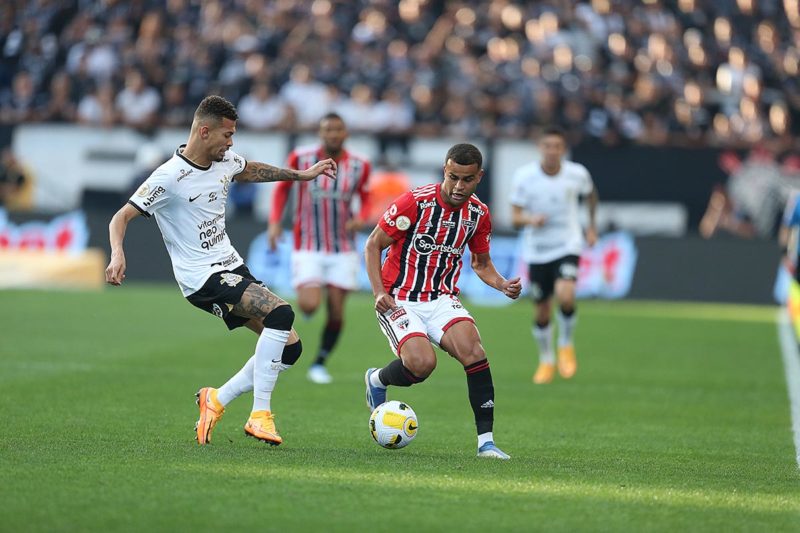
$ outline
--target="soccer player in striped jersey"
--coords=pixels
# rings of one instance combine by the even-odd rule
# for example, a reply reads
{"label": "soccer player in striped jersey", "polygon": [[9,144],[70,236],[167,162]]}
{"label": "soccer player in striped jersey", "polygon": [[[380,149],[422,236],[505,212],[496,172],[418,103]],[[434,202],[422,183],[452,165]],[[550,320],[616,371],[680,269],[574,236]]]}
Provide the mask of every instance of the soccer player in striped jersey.
{"label": "soccer player in striped jersey", "polygon": [[[369,368],[365,375],[368,408],[373,409],[385,401],[389,385],[407,387],[425,380],[433,371],[437,363],[433,342],[462,364],[466,374],[469,400],[474,414],[478,437],[478,456],[505,459],[511,458],[494,444],[493,432],[494,388],[488,360],[473,318],[459,301],[457,284],[465,248],[470,247],[472,268],[483,282],[515,300],[522,289],[520,278],[508,280],[498,273],[490,257],[491,220],[489,208],[473,194],[483,175],[481,152],[472,144],[456,144],[446,153],[443,182],[417,188],[399,197],[384,214],[368,239],[365,251],[367,271],[375,298],[375,308],[379,324],[397,358],[381,369]],[[389,252],[382,266],[381,253],[387,247]]]}
{"label": "soccer player in striped jersey", "polygon": [[[321,304],[324,285],[326,292],[327,319],[321,335],[319,351],[307,374],[312,383],[329,384],[332,379],[325,365],[340,335],[343,326],[345,302],[348,292],[357,288],[359,257],[355,250],[354,233],[364,226],[369,209],[367,187],[371,166],[367,159],[345,149],[344,144],[348,134],[344,121],[338,114],[330,113],[321,118],[319,129],[321,144],[298,148],[290,153],[286,166],[298,170],[304,170],[327,158],[335,160],[338,166],[337,180],[329,180],[324,177],[307,182],[279,182],[274,192],[268,232],[270,247],[274,250],[282,231],[281,220],[292,187],[296,193],[296,205],[294,211],[294,243],[292,257],[292,283],[297,293],[299,307],[306,316],[313,314]],[[353,208],[356,198],[360,203],[359,215],[354,215]]]}
{"label": "soccer player in striped jersey", "polygon": [[254,391],[253,408],[244,428],[246,434],[274,446],[283,442],[275,427],[271,398],[279,374],[293,365],[302,353],[302,344],[293,327],[294,313],[288,303],[273,293],[251,274],[227,235],[225,219],[227,198],[232,182],[270,182],[284,180],[311,180],[322,174],[335,178],[336,162],[326,159],[303,171],[281,169],[263,163],[248,161],[231,150],[238,114],[233,104],[219,96],[209,96],[202,101],[195,112],[188,141],[177,149],[172,157],[152,173],[128,202],[113,216],[109,226],[111,257],[105,273],[106,282],[120,286],[126,277],[126,262],[123,243],[128,224],[136,217],[155,218],[170,256],[176,281],[189,303],[220,318],[230,330],[244,326],[258,335],[254,354],[237,373],[219,388],[203,387],[196,394],[200,415],[195,427],[197,443],[204,445],[210,442],[213,429],[223,414],[228,403],[245,392]]}

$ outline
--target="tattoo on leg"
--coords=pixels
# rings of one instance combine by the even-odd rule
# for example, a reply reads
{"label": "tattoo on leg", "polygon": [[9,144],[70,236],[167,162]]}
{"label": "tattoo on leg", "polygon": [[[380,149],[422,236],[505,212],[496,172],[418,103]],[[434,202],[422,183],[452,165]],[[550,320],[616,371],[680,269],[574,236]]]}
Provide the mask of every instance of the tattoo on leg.
{"label": "tattoo on leg", "polygon": [[274,309],[287,303],[267,289],[257,284],[251,284],[245,291],[240,301],[233,307],[232,312],[237,315],[249,318],[255,318],[262,319]]}

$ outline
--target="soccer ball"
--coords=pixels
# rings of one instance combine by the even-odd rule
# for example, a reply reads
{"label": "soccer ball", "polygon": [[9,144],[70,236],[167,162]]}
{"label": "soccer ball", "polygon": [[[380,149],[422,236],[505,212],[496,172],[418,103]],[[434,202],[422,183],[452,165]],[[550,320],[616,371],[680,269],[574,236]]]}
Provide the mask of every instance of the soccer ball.
{"label": "soccer ball", "polygon": [[415,438],[419,426],[415,412],[408,404],[399,401],[393,400],[384,403],[375,408],[370,416],[369,423],[370,432],[373,438],[377,443],[385,448],[395,449],[405,447]]}

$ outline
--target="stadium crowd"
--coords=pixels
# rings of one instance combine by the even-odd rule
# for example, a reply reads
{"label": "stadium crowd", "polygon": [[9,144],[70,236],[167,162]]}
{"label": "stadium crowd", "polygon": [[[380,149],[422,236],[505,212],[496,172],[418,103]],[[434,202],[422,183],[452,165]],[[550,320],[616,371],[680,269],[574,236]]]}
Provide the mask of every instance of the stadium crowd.
{"label": "stadium crowd", "polygon": [[797,0],[616,0],[513,2],[506,0],[352,0],[7,0],[0,5],[0,123],[7,126],[30,121],[76,122],[101,126],[123,124],[145,131],[160,126],[186,126],[197,103],[207,94],[222,94],[239,105],[242,127],[254,129],[311,130],[326,111],[338,111],[352,130],[388,136],[450,134],[464,138],[527,137],[546,124],[559,123],[568,130],[571,143],[593,138],[608,144],[743,146],[760,141],[789,144],[800,123],[800,8]]}

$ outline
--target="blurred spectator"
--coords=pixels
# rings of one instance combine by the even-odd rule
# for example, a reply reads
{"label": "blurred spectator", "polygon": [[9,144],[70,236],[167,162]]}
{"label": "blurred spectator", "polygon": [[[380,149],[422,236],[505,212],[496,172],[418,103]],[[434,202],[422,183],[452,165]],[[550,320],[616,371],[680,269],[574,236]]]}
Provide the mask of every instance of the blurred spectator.
{"label": "blurred spectator", "polygon": [[176,127],[187,126],[191,124],[194,112],[196,106],[190,104],[187,98],[185,85],[179,82],[171,82],[166,85],[162,107],[159,117],[162,125],[170,127]]}
{"label": "blurred spectator", "polygon": [[160,107],[161,99],[158,93],[154,88],[147,86],[144,77],[138,69],[130,69],[125,77],[125,86],[115,99],[115,108],[123,125],[145,131],[156,125],[157,113]]}
{"label": "blurred spectator", "polygon": [[114,88],[111,83],[103,83],[100,87],[85,95],[78,104],[77,112],[77,119],[79,123],[87,125],[108,127],[113,126],[116,122],[116,113],[114,100],[115,96]]}
{"label": "blurred spectator", "polygon": [[292,109],[285,104],[283,100],[273,95],[268,82],[259,82],[254,84],[250,92],[239,101],[238,110],[240,118],[238,122],[247,128],[261,131],[273,129],[287,129],[292,125],[294,116]]}
{"label": "blurred spectator", "polygon": [[45,104],[41,114],[41,120],[49,122],[72,122],[76,120],[77,112],[77,107],[73,101],[71,80],[66,72],[61,71],[54,75],[51,81],[49,94],[51,99]]}

